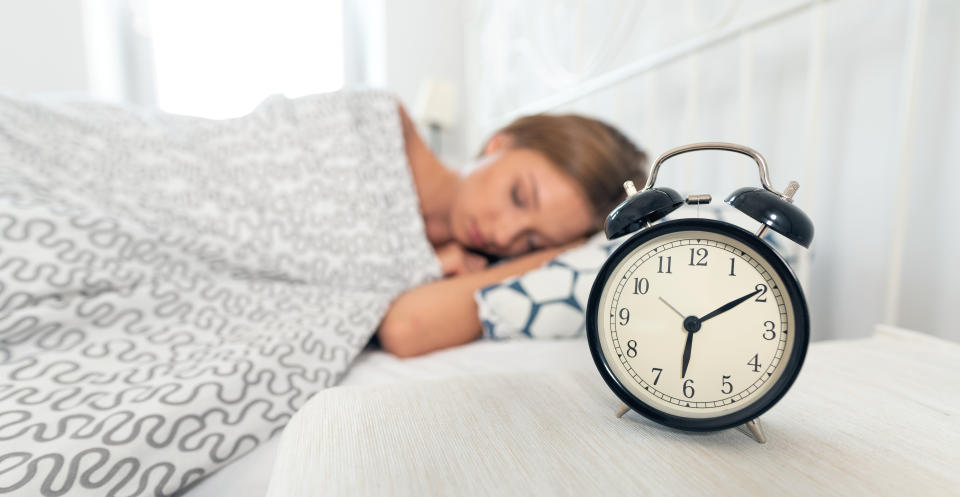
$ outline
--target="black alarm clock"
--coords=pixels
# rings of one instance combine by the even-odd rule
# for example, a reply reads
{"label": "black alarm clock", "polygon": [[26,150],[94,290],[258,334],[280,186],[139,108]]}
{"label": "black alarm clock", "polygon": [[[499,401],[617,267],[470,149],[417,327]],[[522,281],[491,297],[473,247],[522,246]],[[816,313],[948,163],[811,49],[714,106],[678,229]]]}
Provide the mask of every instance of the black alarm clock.
{"label": "black alarm clock", "polygon": [[[654,163],[646,185],[639,193],[630,181],[624,184],[628,198],[609,214],[603,227],[608,240],[635,233],[612,253],[601,268],[591,288],[586,315],[587,334],[592,357],[604,381],[625,404],[616,415],[621,416],[630,409],[660,424],[683,430],[709,431],[740,427],[762,444],[766,439],[757,418],[777,403],[790,388],[802,367],[809,340],[809,314],[801,285],[786,261],[761,238],[768,228],[807,248],[814,234],[812,222],[791,200],[799,185],[792,181],[783,194],[772,188],[765,159],[752,148],[729,143],[710,142],[680,146],[661,155]],[[722,221],[692,218],[654,223],[685,203],[709,203],[710,195],[696,195],[685,198],[672,188],[654,187],[659,169],[667,159],[699,149],[737,152],[753,158],[758,165],[762,188],[746,187],[736,190],[724,201],[762,224],[756,234]]]}

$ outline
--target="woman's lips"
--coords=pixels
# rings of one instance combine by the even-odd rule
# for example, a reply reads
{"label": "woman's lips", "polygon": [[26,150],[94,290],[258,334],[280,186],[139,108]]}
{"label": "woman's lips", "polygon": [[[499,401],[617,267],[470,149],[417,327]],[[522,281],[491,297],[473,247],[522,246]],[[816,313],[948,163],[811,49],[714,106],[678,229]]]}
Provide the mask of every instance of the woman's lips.
{"label": "woman's lips", "polygon": [[485,246],[485,242],[479,230],[475,221],[471,220],[469,231],[469,234],[473,243],[477,249],[481,249]]}

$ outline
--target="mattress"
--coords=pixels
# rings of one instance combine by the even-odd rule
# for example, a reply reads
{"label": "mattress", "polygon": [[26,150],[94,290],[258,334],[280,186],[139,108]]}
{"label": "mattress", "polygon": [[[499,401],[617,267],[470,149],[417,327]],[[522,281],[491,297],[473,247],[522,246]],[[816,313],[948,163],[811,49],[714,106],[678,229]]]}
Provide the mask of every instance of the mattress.
{"label": "mattress", "polygon": [[[359,385],[376,385],[492,373],[579,370],[593,367],[588,347],[584,338],[575,339],[543,341],[520,340],[510,341],[480,341],[414,358],[400,359],[370,346],[362,352],[337,388]],[[187,497],[216,497],[227,495],[234,497],[263,497],[266,493],[280,437],[276,436],[247,455],[200,482],[187,493]]]}

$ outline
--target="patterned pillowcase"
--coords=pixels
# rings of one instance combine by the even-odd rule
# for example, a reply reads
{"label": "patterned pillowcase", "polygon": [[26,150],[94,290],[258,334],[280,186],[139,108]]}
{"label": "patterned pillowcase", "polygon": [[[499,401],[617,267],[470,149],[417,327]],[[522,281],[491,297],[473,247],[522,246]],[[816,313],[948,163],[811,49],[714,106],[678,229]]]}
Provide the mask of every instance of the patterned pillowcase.
{"label": "patterned pillowcase", "polygon": [[[485,338],[498,339],[523,338],[571,338],[585,335],[585,311],[591,287],[601,266],[615,249],[630,237],[626,236],[607,241],[603,233],[597,233],[582,245],[561,254],[541,267],[482,288],[474,293]],[[705,207],[685,206],[666,217],[665,220],[694,217],[722,220],[754,232],[759,226],[757,222],[723,204]],[[769,230],[763,237],[795,268],[804,249]]]}

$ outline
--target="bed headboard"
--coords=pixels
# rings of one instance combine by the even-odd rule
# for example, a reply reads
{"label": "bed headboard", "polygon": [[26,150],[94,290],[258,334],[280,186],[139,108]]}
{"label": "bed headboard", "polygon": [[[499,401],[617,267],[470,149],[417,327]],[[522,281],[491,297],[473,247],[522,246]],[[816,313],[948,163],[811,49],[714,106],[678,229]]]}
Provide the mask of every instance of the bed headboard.
{"label": "bed headboard", "polygon": [[[909,245],[919,236],[911,229],[908,213],[916,198],[914,150],[916,146],[918,75],[930,26],[927,0],[882,6],[859,0],[754,1],[646,3],[610,0],[598,2],[472,2],[468,14],[467,59],[480,62],[467,70],[468,113],[479,118],[467,130],[467,142],[475,147],[493,130],[515,117],[538,112],[573,111],[596,115],[622,128],[654,156],[673,146],[696,141],[731,141],[749,144],[768,157],[775,187],[796,179],[802,184],[796,202],[812,216],[818,231],[812,254],[795,267],[806,288],[816,320],[814,338],[847,337],[867,334],[875,322],[907,326],[960,339],[960,332],[938,328],[944,321],[915,319],[919,313],[904,283],[905,261],[920,248]],[[736,187],[758,182],[747,164],[735,158],[712,156],[688,159],[673,177],[661,180],[687,193],[711,193],[720,198]],[[939,9],[960,15],[960,9],[938,5]]]}

